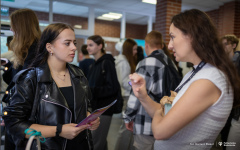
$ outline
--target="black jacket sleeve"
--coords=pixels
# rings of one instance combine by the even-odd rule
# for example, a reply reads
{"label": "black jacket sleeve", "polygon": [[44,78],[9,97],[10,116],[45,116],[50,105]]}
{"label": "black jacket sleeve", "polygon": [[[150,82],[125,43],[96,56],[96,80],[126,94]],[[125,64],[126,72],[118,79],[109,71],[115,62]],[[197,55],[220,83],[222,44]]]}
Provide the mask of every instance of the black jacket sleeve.
{"label": "black jacket sleeve", "polygon": [[26,80],[26,74],[25,76],[23,75],[25,72],[22,74],[17,74],[15,78],[14,77],[15,87],[14,85],[15,90],[14,94],[12,96],[8,106],[4,108],[4,114],[3,119],[4,119],[7,132],[12,136],[16,145],[25,138],[24,130],[31,126],[32,122],[28,120],[30,117],[32,109],[36,86],[35,88],[36,83],[37,82],[33,80],[28,78]]}

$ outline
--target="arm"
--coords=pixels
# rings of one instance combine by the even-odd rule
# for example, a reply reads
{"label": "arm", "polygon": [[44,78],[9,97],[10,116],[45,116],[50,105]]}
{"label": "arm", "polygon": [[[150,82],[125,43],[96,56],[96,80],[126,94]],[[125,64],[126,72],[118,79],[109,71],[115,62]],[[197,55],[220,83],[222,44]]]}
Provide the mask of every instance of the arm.
{"label": "arm", "polygon": [[144,91],[144,82],[142,78],[135,74],[130,77],[134,86],[134,90],[139,97],[141,102],[145,109],[151,112],[151,108],[156,110],[152,112],[153,117],[152,128],[155,139],[159,140],[168,138],[172,136],[188,124],[217,101],[221,94],[221,92],[211,81],[203,79],[193,82],[188,89],[175,105],[172,108],[164,118],[162,115],[162,110],[157,110],[152,103],[151,104],[149,98],[146,94],[146,91]]}
{"label": "arm", "polygon": [[[188,89],[175,105],[170,110],[167,115],[163,118],[161,116],[158,111],[154,116],[154,118],[152,126],[154,134],[155,139],[164,139],[168,138],[172,136],[177,132],[188,124],[197,117],[203,112],[211,106],[218,100],[221,95],[221,91],[210,81],[205,79],[201,79],[196,81],[192,83]],[[169,129],[170,128],[172,130],[167,130],[167,128]]]}
{"label": "arm", "polygon": [[158,109],[162,109],[161,104],[158,103],[152,100],[148,95],[146,89],[146,83],[145,79],[141,76],[135,73],[129,76],[129,77],[131,80],[132,85],[132,89],[134,93],[134,94],[139,100],[149,115],[153,118],[153,117],[155,113]]}
{"label": "arm", "polygon": [[[151,66],[147,66],[150,64],[146,62],[149,61],[146,59],[142,61],[141,61],[138,66],[137,65],[136,71],[139,75],[138,76],[144,81],[144,85],[143,91],[145,91],[145,95],[144,96],[148,97],[148,94],[146,90],[147,88],[148,92],[149,92],[153,90],[152,88],[153,84],[153,79],[154,75],[152,74],[154,69],[153,68],[149,69],[152,65]],[[125,120],[125,123],[128,123],[134,119],[141,105],[139,98],[142,98],[134,91],[135,89],[133,84],[132,89],[131,94],[130,94],[127,106],[127,109],[125,113],[126,115],[124,116]],[[149,98],[150,102],[155,104],[155,102]],[[151,70],[148,73],[147,69]],[[149,83],[146,85],[146,82]],[[146,81],[145,83],[145,79]],[[137,75],[136,73],[135,74]]]}

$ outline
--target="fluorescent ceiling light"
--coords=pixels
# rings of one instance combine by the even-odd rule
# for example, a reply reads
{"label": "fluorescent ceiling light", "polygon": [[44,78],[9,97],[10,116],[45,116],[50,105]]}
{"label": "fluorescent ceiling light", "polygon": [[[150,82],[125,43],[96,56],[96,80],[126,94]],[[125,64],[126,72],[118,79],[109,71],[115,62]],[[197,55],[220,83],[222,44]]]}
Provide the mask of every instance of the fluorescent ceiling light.
{"label": "fluorescent ceiling light", "polygon": [[157,0],[142,0],[142,2],[152,4],[157,4]]}
{"label": "fluorescent ceiling light", "polygon": [[110,15],[114,15],[117,16],[122,17],[122,14],[118,13],[109,12]]}
{"label": "fluorescent ceiling light", "polygon": [[114,20],[114,19],[101,16],[100,16],[96,18],[102,20],[106,20],[110,21]]}
{"label": "fluorescent ceiling light", "polygon": [[74,28],[79,29],[83,28],[82,27],[82,25],[74,25]]}
{"label": "fluorescent ceiling light", "polygon": [[122,17],[121,16],[112,14],[108,13],[110,14],[104,14],[101,16],[108,18],[114,19],[118,19]]}

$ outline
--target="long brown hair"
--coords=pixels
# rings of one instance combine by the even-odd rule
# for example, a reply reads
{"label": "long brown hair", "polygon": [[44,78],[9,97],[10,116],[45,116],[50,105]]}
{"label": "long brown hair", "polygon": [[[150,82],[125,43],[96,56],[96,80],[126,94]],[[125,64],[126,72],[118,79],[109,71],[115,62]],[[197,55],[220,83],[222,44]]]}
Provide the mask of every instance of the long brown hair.
{"label": "long brown hair", "polygon": [[218,36],[217,31],[211,20],[207,14],[199,10],[195,9],[191,9],[181,13],[177,15],[172,18],[172,22],[176,28],[180,29],[183,33],[184,34],[189,36],[192,40],[191,44],[195,52],[201,60],[212,65],[216,67],[223,72],[226,76],[228,80],[234,91],[234,106],[239,105],[240,103],[240,80],[232,61],[230,59],[226,53]]}
{"label": "long brown hair", "polygon": [[122,46],[123,51],[122,54],[125,55],[130,65],[131,71],[131,73],[134,73],[136,68],[137,62],[137,56],[133,56],[133,47],[138,44],[132,39],[128,38],[128,40],[127,38],[123,44],[123,48]]}
{"label": "long brown hair", "polygon": [[30,9],[20,9],[15,11],[10,15],[11,27],[15,33],[15,34],[12,41],[10,45],[11,48],[14,52],[15,57],[14,62],[14,66],[16,69],[19,65],[23,65],[26,58],[28,54],[28,50],[35,40],[36,42],[40,39],[41,33],[41,31],[39,26],[39,22],[37,17],[35,13]]}

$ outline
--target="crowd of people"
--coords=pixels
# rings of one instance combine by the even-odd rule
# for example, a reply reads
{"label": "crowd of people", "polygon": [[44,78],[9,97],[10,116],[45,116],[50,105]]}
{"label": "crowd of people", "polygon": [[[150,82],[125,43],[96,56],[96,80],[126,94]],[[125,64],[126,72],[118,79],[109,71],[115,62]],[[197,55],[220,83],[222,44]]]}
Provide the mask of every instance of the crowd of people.
{"label": "crowd of people", "polygon": [[[7,67],[2,76],[4,81],[8,86],[2,101],[8,105],[4,107],[5,145],[6,150],[18,150],[25,149],[30,135],[25,133],[29,129],[39,132],[46,141],[40,144],[42,149],[91,150],[108,150],[107,137],[115,107],[111,107],[106,110],[98,117],[83,125],[78,125],[83,119],[89,116],[92,112],[108,105],[121,96],[123,98],[122,121],[117,138],[115,150],[168,150],[172,149],[185,150],[194,150],[211,149],[219,135],[221,136],[223,149],[240,149],[240,118],[240,52],[235,50],[240,40],[234,35],[227,35],[219,37],[216,28],[207,14],[197,9],[186,10],[172,17],[169,29],[170,41],[164,41],[162,34],[157,31],[151,31],[146,35],[144,51],[133,38],[127,38],[116,45],[119,55],[115,56],[106,52],[104,38],[99,35],[88,36],[86,43],[81,48],[81,52],[84,56],[83,60],[79,62],[79,67],[72,64],[77,49],[74,29],[69,25],[62,23],[54,23],[49,25],[41,32],[36,14],[30,9],[20,9],[15,11],[10,15],[12,38],[8,40],[9,52],[1,57],[1,65]],[[184,76],[178,62],[188,62],[193,64],[193,69]],[[166,95],[166,89],[170,94],[171,80],[166,79],[173,75],[182,81],[172,89],[171,95]],[[235,142],[235,146],[225,146],[226,142]],[[37,143],[33,142],[32,147],[36,147]],[[164,42],[169,42],[168,47]],[[178,73],[170,74],[174,71]]]}

